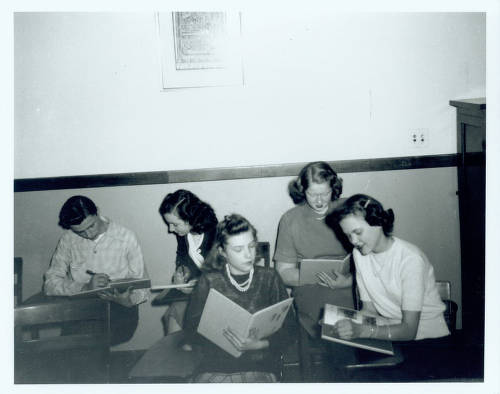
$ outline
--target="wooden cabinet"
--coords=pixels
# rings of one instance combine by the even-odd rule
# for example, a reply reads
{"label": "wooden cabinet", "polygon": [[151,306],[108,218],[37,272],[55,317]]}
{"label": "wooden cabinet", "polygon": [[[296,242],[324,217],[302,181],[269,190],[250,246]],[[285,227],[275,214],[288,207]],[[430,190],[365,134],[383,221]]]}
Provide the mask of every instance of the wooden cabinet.
{"label": "wooden cabinet", "polygon": [[461,260],[462,300],[462,328],[466,339],[469,343],[484,344],[485,259],[485,188],[486,184],[485,171],[486,139],[486,101],[483,97],[479,99],[473,99],[450,101],[450,105],[457,108],[457,161],[460,231]]}

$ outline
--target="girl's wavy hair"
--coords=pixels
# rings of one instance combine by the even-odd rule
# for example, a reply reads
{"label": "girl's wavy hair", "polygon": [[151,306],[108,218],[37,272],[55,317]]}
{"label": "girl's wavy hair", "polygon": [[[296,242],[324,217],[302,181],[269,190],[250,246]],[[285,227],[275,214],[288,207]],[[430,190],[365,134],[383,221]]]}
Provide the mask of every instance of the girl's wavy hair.
{"label": "girl's wavy hair", "polygon": [[383,231],[386,236],[390,236],[393,231],[395,216],[392,209],[385,210],[380,202],[373,197],[363,194],[356,194],[349,198],[342,204],[326,217],[326,223],[333,228],[338,225],[338,223],[347,216],[354,214],[362,216],[370,226],[378,226],[382,227]]}
{"label": "girl's wavy hair", "polygon": [[253,225],[245,218],[238,214],[232,214],[230,215],[226,215],[222,221],[217,224],[216,234],[214,242],[210,251],[205,260],[205,262],[202,267],[202,270],[207,271],[221,271],[227,263],[227,259],[221,254],[221,249],[223,249],[227,243],[228,239],[233,236],[250,231],[252,234],[255,241],[257,241],[257,231]]}
{"label": "girl's wavy hair", "polygon": [[297,178],[289,183],[288,189],[290,196],[296,205],[306,200],[306,191],[309,187],[311,183],[319,183],[328,182],[332,190],[331,200],[333,201],[339,198],[342,192],[342,180],[327,162],[320,161],[307,164],[306,166],[302,168]]}
{"label": "girl's wavy hair", "polygon": [[192,227],[191,231],[200,234],[204,233],[208,230],[216,226],[217,222],[217,218],[214,211],[210,205],[202,201],[194,194],[188,190],[180,189],[172,193],[169,193],[163,200],[159,208],[159,212],[164,220],[163,216],[168,213],[174,213],[182,220],[188,223]]}

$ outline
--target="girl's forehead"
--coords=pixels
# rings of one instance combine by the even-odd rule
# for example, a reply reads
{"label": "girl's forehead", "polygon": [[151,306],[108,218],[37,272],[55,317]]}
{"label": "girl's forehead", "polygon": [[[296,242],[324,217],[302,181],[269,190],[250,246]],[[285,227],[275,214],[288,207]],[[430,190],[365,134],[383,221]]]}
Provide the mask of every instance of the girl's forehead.
{"label": "girl's forehead", "polygon": [[355,213],[351,213],[343,218],[340,222],[341,225],[347,227],[354,227],[363,226],[368,224],[365,219],[361,214]]}
{"label": "girl's forehead", "polygon": [[254,241],[254,238],[252,233],[250,230],[245,232],[227,237],[226,244],[229,246],[237,246],[246,245]]}
{"label": "girl's forehead", "polygon": [[308,187],[307,191],[319,191],[317,192],[330,191],[331,189],[331,187],[329,183],[325,181],[324,181],[320,183],[315,182],[311,182]]}
{"label": "girl's forehead", "polygon": [[165,213],[164,216],[165,220],[170,223],[182,223],[183,221],[184,220],[180,219],[176,212],[172,212],[168,213]]}

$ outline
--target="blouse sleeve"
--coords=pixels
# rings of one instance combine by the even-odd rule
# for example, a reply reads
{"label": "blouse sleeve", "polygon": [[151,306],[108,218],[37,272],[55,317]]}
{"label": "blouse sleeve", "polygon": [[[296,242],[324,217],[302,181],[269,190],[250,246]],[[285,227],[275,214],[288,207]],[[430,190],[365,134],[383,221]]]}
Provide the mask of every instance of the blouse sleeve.
{"label": "blouse sleeve", "polygon": [[273,260],[277,262],[297,263],[298,261],[297,252],[293,241],[293,237],[291,229],[291,224],[289,219],[286,213],[282,216],[278,229],[278,233],[275,252]]}
{"label": "blouse sleeve", "polygon": [[402,266],[401,275],[402,303],[401,310],[414,311],[421,311],[422,309],[425,290],[426,266],[424,261],[419,255],[414,255],[414,256],[407,258]]}

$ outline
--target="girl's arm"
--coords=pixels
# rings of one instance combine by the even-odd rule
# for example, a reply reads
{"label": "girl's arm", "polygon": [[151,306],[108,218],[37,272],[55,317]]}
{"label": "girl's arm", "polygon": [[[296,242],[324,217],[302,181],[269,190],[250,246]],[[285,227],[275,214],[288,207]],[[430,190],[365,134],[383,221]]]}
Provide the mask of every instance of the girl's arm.
{"label": "girl's arm", "polygon": [[376,316],[380,316],[377,311],[372,301],[362,301],[363,306],[362,307],[361,312],[367,314]]}
{"label": "girl's arm", "polygon": [[296,263],[283,262],[277,261],[276,266],[277,270],[286,286],[297,286],[299,282],[299,270]]}
{"label": "girl's arm", "polygon": [[421,311],[410,311],[402,310],[402,323],[390,325],[373,327],[372,326],[355,323],[347,319],[339,321],[335,325],[335,334],[344,339],[363,338],[370,338],[397,341],[406,341],[415,339],[418,327]]}

